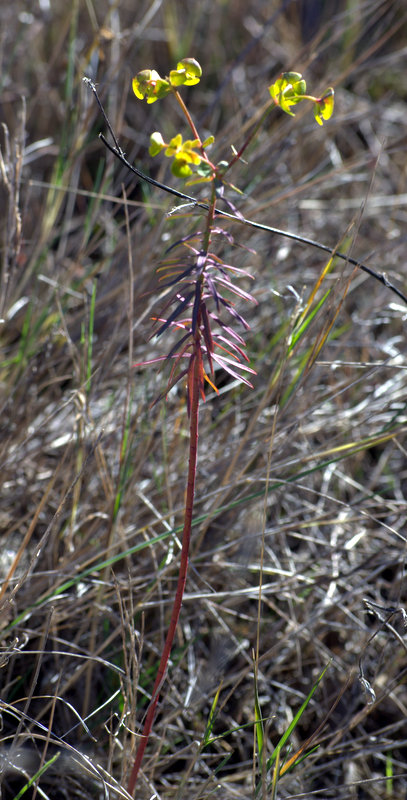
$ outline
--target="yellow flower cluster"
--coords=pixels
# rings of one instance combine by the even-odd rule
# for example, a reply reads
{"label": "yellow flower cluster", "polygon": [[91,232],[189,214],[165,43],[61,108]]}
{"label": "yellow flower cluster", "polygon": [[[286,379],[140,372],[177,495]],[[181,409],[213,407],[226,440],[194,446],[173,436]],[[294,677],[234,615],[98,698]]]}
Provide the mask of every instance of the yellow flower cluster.
{"label": "yellow flower cluster", "polygon": [[171,70],[169,78],[162,79],[156,70],[146,69],[141,71],[133,78],[132,87],[135,94],[139,99],[146,99],[149,104],[153,103],[170,93],[172,89],[184,85],[190,86],[198,83],[202,74],[202,70],[198,62],[192,58],[186,58],[177,63],[177,69]]}

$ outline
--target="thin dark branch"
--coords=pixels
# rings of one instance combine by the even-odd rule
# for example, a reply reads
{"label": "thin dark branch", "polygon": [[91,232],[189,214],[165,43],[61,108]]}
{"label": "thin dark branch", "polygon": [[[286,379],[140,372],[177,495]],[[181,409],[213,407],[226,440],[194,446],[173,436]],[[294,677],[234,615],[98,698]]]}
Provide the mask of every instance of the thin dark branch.
{"label": "thin dark branch", "polygon": [[204,210],[208,210],[208,205],[198,201],[194,198],[183,193],[171,187],[161,183],[146,175],[128,162],[122,150],[113,146],[108,142],[103,133],[99,133],[99,137],[110,151],[132,172],[146,182],[156,187],[181,199],[186,200],[193,205],[198,207]]}
{"label": "thin dark branch", "polygon": [[98,95],[94,82],[88,77],[84,77],[83,80],[85,84],[89,86],[93,93],[111,135],[117,150],[121,155],[125,155],[124,154],[119,144],[113,129],[107,116],[103,106]]}
{"label": "thin dark branch", "polygon": [[[362,262],[317,241],[294,233],[263,224],[228,212],[215,209],[215,216],[221,218],[226,217],[242,224],[280,236],[314,247],[340,259],[360,269],[378,281],[392,292],[407,305],[407,296],[396,286],[388,280],[385,272],[378,272],[366,265]],[[103,133],[99,134],[100,139],[116,158],[133,173],[146,182],[165,192],[177,197],[200,209],[207,211],[208,205],[191,196],[179,191],[148,176],[128,162],[123,151],[119,145],[97,93],[95,85],[88,77],[83,79],[92,89],[114,142],[114,146],[109,143]]]}

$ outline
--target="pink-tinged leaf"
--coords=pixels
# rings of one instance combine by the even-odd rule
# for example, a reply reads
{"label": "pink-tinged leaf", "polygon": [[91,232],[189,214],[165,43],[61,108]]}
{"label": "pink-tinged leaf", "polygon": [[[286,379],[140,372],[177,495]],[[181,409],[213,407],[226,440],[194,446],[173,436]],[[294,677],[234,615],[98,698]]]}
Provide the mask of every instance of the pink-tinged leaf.
{"label": "pink-tinged leaf", "polygon": [[246,353],[245,353],[241,347],[230,341],[220,334],[215,334],[215,339],[217,346],[223,349],[219,342],[223,342],[234,351],[238,353],[245,361],[249,362],[250,360]]}
{"label": "pink-tinged leaf", "polygon": [[[174,358],[177,354],[176,352],[183,343],[189,339],[191,339],[191,331],[188,331],[181,339],[177,341],[173,347],[164,358],[167,360]],[[186,353],[189,346],[193,343],[191,341],[179,354],[180,357],[183,357]]]}
{"label": "pink-tinged leaf", "polygon": [[201,306],[201,314],[203,326],[206,338],[211,353],[213,349],[213,341],[209,317],[206,304],[203,300]]}
{"label": "pink-tinged leaf", "polygon": [[142,367],[151,365],[160,362],[167,360],[168,356],[167,355],[159,356],[153,359],[140,362],[133,363],[132,367]]}
{"label": "pink-tinged leaf", "polygon": [[217,291],[216,287],[213,280],[207,274],[206,277],[206,284],[209,291],[215,302],[218,312],[220,309],[220,296]]}
{"label": "pink-tinged leaf", "polygon": [[163,332],[168,329],[171,325],[179,316],[185,308],[190,302],[195,292],[191,292],[185,296],[179,303],[172,313],[164,323],[155,334],[157,338],[162,335]]}
{"label": "pink-tinged leaf", "polygon": [[203,301],[201,304],[201,315],[203,327],[203,334],[204,340],[206,347],[206,353],[208,361],[211,374],[213,375],[214,373],[212,358],[212,353],[214,348],[214,344],[212,336],[209,319],[205,302]]}
{"label": "pink-tinged leaf", "polygon": [[234,236],[224,229],[219,227],[214,227],[212,230],[212,235],[221,235],[225,236],[230,244],[234,244]]}
{"label": "pink-tinged leaf", "polygon": [[175,356],[175,360],[170,373],[168,384],[175,385],[180,379],[189,369],[189,363],[185,370],[181,372],[177,372],[181,361],[184,358],[188,358],[188,362],[190,361],[192,353],[187,353],[190,345],[186,345],[180,353]]}
{"label": "pink-tinged leaf", "polygon": [[204,392],[205,384],[205,373],[203,364],[202,351],[200,345],[198,343],[196,350],[197,350],[198,370],[199,389],[200,391],[201,397],[205,402],[205,390]]}
{"label": "pink-tinged leaf", "polygon": [[249,330],[250,328],[249,324],[246,321],[234,308],[230,302],[226,301],[223,297],[219,296],[219,301],[235,319],[239,321],[246,330]]}
{"label": "pink-tinged leaf", "polygon": [[235,267],[232,265],[223,263],[220,271],[229,271],[237,275],[254,280],[254,275],[249,272],[246,270],[239,268]]}
{"label": "pink-tinged leaf", "polygon": [[[231,201],[222,194],[221,198],[225,204],[228,209],[239,219],[244,220],[244,216]],[[244,193],[239,190],[239,189],[231,184],[227,185],[234,189],[237,193],[242,194]]]}
{"label": "pink-tinged leaf", "polygon": [[237,286],[227,279],[223,278],[218,275],[212,279],[215,281],[215,282],[224,286],[232,293],[240,297],[245,300],[252,302],[257,306],[257,301],[251,294],[246,292]]}
{"label": "pink-tinged leaf", "polygon": [[198,243],[202,235],[202,231],[198,230],[179,239],[174,242],[167,248],[165,252],[168,253],[178,246],[180,246],[195,239]]}
{"label": "pink-tinged leaf", "polygon": [[[213,357],[214,361],[223,369],[232,376],[239,381],[252,388],[254,388],[250,381],[230,367],[228,362],[229,360],[222,357],[214,354]],[[232,364],[235,368],[239,368],[239,367],[240,365],[230,360],[230,364]],[[249,370],[251,373],[256,374],[254,370]],[[247,370],[250,368],[244,367],[240,367]]]}
{"label": "pink-tinged leaf", "polygon": [[211,252],[209,252],[205,254],[205,260],[206,264],[211,265],[212,268],[216,268],[223,265],[223,262],[221,258],[215,254]]}
{"label": "pink-tinged leaf", "polygon": [[215,314],[211,313],[209,315],[224,332],[229,336],[230,336],[240,343],[242,346],[246,346],[245,340],[233,329],[228,326],[218,317]]}
{"label": "pink-tinged leaf", "polygon": [[234,361],[237,363],[240,363],[240,359],[233,353],[232,349],[228,349],[228,348],[221,345],[220,345],[218,341],[216,345],[218,349],[222,351],[219,355],[226,354],[224,357],[228,356]]}
{"label": "pink-tinged leaf", "polygon": [[242,364],[234,359],[215,353],[214,352],[213,356],[217,363],[225,368],[226,368],[225,364],[232,365],[233,368],[244,370],[245,372],[249,372],[254,375],[257,374],[255,370],[245,364]]}
{"label": "pink-tinged leaf", "polygon": [[[231,272],[234,274],[249,278],[254,281],[254,276],[247,270],[235,267],[234,265],[226,263],[219,257],[212,253],[208,253],[207,260],[207,264],[209,264],[208,270],[218,270],[226,276],[226,272]],[[254,251],[247,248],[242,248],[249,251],[253,253]]]}
{"label": "pink-tinged leaf", "polygon": [[[172,278],[160,286],[163,288],[168,288],[173,285],[181,283],[185,281],[185,278],[190,277],[193,272],[195,268],[195,265],[189,265],[184,271],[180,273],[175,273],[175,267],[170,276],[170,273],[160,277],[160,281],[168,278]],[[176,275],[174,278],[171,276],[175,274]]]}
{"label": "pink-tinged leaf", "polygon": [[179,373],[177,375],[174,379],[171,384],[167,381],[166,389],[157,396],[149,408],[152,408],[159,402],[163,399],[166,398],[170,390],[180,381],[187,375],[188,369],[188,368]]}
{"label": "pink-tinged leaf", "polygon": [[195,334],[197,328],[201,302],[202,298],[202,289],[201,282],[197,281],[195,285],[195,294],[193,306],[192,313],[191,321],[192,333]]}

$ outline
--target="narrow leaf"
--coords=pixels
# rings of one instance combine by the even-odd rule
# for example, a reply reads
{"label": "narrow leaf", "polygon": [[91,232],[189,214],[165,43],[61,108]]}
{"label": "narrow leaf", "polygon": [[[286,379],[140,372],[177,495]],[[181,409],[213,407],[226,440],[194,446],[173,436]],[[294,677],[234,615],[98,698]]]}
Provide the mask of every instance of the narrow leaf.
{"label": "narrow leaf", "polygon": [[289,738],[296,727],[302,715],[307,707],[319,684],[323,678],[329,666],[329,663],[323,670],[317,679],[310,692],[309,693],[287,729],[280,739],[270,758],[267,760],[267,770],[271,769],[272,766],[279,754],[279,752]]}
{"label": "narrow leaf", "polygon": [[210,742],[216,716],[216,710],[222,686],[222,683],[221,683],[216,693],[212,703],[206,727],[203,739],[203,746],[206,746]]}
{"label": "narrow leaf", "polygon": [[181,300],[179,304],[165,322],[159,329],[155,334],[157,338],[166,330],[170,327],[172,323],[182,312],[186,308],[190,302],[195,292],[190,292]]}

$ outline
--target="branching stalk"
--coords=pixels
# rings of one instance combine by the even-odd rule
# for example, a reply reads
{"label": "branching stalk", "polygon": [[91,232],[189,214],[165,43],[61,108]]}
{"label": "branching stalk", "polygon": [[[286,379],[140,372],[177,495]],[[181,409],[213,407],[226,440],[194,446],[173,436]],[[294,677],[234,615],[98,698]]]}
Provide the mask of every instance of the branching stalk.
{"label": "branching stalk", "polygon": [[[395,294],[407,305],[407,295],[389,280],[385,272],[378,272],[362,262],[320,242],[298,234],[271,226],[222,210],[216,209],[216,216],[232,219],[238,223],[304,244],[330,254],[360,269],[378,281],[384,286]],[[99,137],[107,148],[131,171],[143,180],[159,189],[175,196],[197,208],[207,211],[209,205],[172,187],[155,180],[128,162],[122,151],[109,143],[104,135],[100,132]]]}

